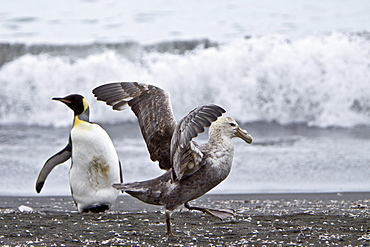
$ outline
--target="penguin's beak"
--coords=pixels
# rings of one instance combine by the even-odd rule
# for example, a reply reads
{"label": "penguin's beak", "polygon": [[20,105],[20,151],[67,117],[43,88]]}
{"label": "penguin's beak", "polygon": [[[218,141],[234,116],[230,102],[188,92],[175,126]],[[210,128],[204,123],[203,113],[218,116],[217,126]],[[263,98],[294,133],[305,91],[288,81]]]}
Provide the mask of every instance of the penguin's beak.
{"label": "penguin's beak", "polygon": [[64,98],[53,97],[55,98],[52,98],[52,100],[54,100],[62,102],[66,104],[70,104],[72,102]]}
{"label": "penguin's beak", "polygon": [[239,127],[238,128],[236,131],[235,136],[238,137],[242,139],[249,144],[251,144],[253,139],[252,140],[252,136],[248,134],[246,130],[244,130]]}

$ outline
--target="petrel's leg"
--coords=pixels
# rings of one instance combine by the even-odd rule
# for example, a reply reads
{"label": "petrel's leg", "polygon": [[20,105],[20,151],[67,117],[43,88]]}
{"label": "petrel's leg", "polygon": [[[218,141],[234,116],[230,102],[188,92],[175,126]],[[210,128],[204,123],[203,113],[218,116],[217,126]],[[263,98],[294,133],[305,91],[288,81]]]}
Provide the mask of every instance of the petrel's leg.
{"label": "petrel's leg", "polygon": [[172,233],[171,226],[171,216],[173,212],[174,211],[166,210],[166,219],[167,231],[167,235],[168,237],[172,237],[175,235]]}
{"label": "petrel's leg", "polygon": [[195,210],[203,212],[215,217],[219,218],[221,220],[225,219],[225,218],[234,216],[234,211],[230,209],[213,209],[201,207],[190,206],[189,202],[187,202],[183,205],[188,209],[191,210]]}

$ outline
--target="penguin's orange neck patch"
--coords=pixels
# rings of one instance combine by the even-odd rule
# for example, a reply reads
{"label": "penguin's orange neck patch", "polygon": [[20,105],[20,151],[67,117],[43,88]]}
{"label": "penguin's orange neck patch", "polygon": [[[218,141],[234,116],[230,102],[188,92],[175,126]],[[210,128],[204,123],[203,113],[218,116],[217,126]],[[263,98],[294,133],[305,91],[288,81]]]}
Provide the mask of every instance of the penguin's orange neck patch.
{"label": "penguin's orange neck patch", "polygon": [[86,123],[84,122],[86,121],[79,119],[79,116],[75,116],[74,119],[73,127],[76,127],[82,123]]}

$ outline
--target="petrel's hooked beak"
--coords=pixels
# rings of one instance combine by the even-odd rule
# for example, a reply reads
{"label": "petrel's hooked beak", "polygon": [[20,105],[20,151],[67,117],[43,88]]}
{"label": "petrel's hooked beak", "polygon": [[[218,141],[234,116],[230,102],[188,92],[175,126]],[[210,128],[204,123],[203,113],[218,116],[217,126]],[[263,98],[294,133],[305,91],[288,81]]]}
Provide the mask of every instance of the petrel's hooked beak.
{"label": "petrel's hooked beak", "polygon": [[249,144],[251,144],[253,139],[252,140],[252,136],[248,134],[246,130],[244,130],[239,127],[238,128],[236,131],[235,136],[238,137],[242,139]]}

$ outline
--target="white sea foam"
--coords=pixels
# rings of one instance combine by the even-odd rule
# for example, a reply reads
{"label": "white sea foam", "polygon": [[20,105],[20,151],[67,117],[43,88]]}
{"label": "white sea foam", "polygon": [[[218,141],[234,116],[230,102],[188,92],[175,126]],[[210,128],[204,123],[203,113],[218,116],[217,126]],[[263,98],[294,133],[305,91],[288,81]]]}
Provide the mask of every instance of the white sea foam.
{"label": "white sea foam", "polygon": [[92,108],[92,120],[99,122],[114,122],[134,119],[133,114],[123,113],[115,113],[102,103],[95,100],[91,93],[92,89],[101,84],[117,81],[137,81],[153,84],[163,88],[170,92],[175,113],[178,119],[199,104],[214,103],[222,106],[232,115],[242,122],[259,121],[275,121],[282,124],[303,123],[321,127],[367,125],[370,119],[370,51],[369,40],[362,36],[335,33],[327,36],[311,37],[290,41],[280,36],[265,36],[242,39],[207,49],[203,47],[181,54],[139,50],[134,53],[134,59],[113,50],[109,50],[79,58],[71,56],[55,56],[48,54],[31,55],[27,54],[3,65],[0,69],[1,96],[0,109],[0,123],[12,123],[20,121],[29,124],[63,126],[70,124],[70,119],[64,106],[50,100],[53,97],[76,93],[84,94]]}

